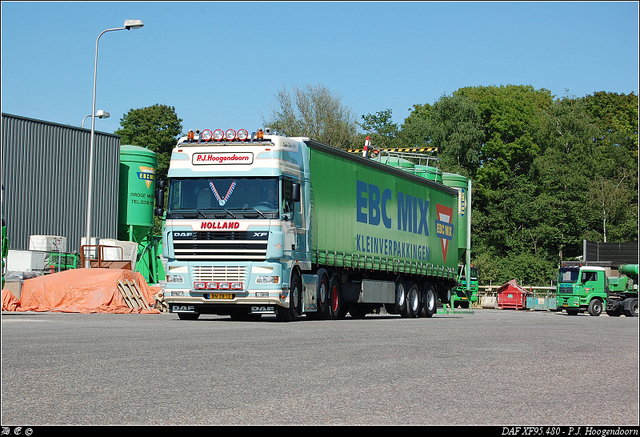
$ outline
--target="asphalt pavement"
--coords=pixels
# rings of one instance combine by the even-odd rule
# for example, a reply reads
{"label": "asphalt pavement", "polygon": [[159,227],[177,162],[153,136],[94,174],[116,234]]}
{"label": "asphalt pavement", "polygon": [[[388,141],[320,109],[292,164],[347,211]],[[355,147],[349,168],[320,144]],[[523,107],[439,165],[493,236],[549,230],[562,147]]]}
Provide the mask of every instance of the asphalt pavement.
{"label": "asphalt pavement", "polygon": [[398,316],[371,316],[358,320],[277,322],[270,316],[256,322],[242,322],[219,316],[202,316],[198,321],[182,321],[174,314],[145,315],[135,314],[2,313],[2,425],[424,425],[638,425],[638,318],[578,315],[574,316],[554,312],[479,309],[473,314],[439,314],[427,319],[405,319]]}

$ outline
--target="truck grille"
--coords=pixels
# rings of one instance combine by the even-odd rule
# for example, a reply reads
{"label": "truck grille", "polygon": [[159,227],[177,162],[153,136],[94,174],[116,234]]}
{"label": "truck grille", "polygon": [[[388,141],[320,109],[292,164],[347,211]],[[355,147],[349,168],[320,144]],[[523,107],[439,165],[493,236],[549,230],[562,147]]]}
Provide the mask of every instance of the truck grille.
{"label": "truck grille", "polygon": [[174,232],[174,251],[176,260],[188,260],[231,261],[235,260],[262,261],[266,260],[266,255],[268,240],[268,232],[262,231],[257,232],[251,231],[197,231],[195,232]]}
{"label": "truck grille", "polygon": [[194,281],[209,282],[241,282],[246,283],[247,279],[246,275],[247,271],[246,267],[238,266],[194,266],[192,274]]}
{"label": "truck grille", "polygon": [[572,284],[568,284],[564,285],[565,284],[560,284],[558,291],[559,294],[573,294],[573,288]]}

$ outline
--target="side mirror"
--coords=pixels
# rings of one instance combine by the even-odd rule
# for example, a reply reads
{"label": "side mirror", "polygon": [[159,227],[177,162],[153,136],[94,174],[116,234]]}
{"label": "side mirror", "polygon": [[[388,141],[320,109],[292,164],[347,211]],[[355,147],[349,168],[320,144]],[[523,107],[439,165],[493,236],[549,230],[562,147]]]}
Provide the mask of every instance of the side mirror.
{"label": "side mirror", "polygon": [[162,216],[164,208],[164,196],[165,194],[164,189],[166,186],[166,181],[162,180],[158,180],[156,185],[155,196],[156,207],[154,210],[154,214],[157,216]]}
{"label": "side mirror", "polygon": [[300,191],[300,187],[301,187],[299,183],[293,183],[292,186],[292,195],[291,200],[295,202],[299,202],[301,200]]}

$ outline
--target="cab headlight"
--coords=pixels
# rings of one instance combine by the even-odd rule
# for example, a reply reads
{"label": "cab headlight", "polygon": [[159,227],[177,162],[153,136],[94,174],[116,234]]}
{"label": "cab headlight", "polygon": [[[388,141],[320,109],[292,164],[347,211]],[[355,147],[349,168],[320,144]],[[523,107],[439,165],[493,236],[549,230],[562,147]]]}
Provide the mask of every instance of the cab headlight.
{"label": "cab headlight", "polygon": [[263,275],[265,276],[257,276],[256,279],[256,283],[259,284],[277,284],[281,281],[279,281],[279,276],[269,276]]}
{"label": "cab headlight", "polygon": [[184,279],[182,275],[167,275],[166,278],[166,282],[169,283],[183,283],[184,281]]}

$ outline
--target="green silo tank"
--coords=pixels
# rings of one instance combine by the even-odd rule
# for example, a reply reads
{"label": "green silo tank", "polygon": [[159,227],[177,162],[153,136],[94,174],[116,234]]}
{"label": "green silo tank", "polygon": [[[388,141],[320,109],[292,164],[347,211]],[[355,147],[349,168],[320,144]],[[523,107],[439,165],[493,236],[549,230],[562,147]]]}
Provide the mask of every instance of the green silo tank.
{"label": "green silo tank", "polygon": [[383,164],[398,168],[413,173],[415,165],[410,161],[397,156],[383,155],[381,154],[372,159],[373,160],[379,162]]}
{"label": "green silo tank", "polygon": [[118,228],[118,240],[132,241],[140,244],[153,226],[155,199],[155,173],[157,166],[157,157],[155,152],[142,147],[130,145],[121,145],[120,150],[119,199]]}
{"label": "green silo tank", "polygon": [[466,249],[467,245],[468,228],[467,221],[467,213],[469,210],[467,203],[468,195],[467,191],[468,187],[468,179],[465,177],[457,174],[442,172],[442,183],[446,186],[453,188],[459,191],[458,202],[458,216],[456,233],[458,237],[459,258],[463,255]]}

